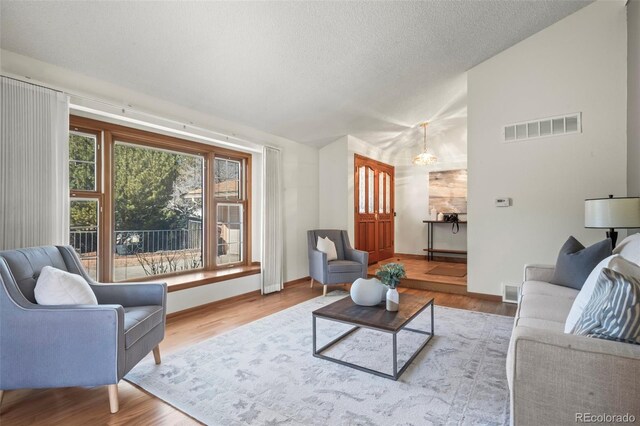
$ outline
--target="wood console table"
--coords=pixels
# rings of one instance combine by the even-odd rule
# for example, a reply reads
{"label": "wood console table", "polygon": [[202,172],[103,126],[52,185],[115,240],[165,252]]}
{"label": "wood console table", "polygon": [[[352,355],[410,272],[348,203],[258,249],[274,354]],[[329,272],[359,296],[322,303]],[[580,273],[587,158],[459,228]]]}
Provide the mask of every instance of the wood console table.
{"label": "wood console table", "polygon": [[[453,222],[449,222],[434,220],[424,220],[423,223],[428,223],[428,248],[424,249],[427,253],[427,260],[433,260],[434,258],[433,254],[435,253],[467,255],[467,251],[463,250],[437,249],[433,247],[434,224],[444,224],[453,225]],[[457,223],[461,225],[466,225],[468,221],[458,221]]]}

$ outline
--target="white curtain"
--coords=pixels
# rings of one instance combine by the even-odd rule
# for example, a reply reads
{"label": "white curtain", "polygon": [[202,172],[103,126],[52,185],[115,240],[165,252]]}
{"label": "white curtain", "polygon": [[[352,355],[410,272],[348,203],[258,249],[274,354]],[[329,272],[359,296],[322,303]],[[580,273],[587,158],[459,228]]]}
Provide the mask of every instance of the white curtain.
{"label": "white curtain", "polygon": [[62,93],[1,76],[0,92],[0,250],[52,244],[68,244],[69,232],[68,136],[69,118],[69,105],[68,96]]}
{"label": "white curtain", "polygon": [[263,204],[262,249],[262,294],[280,291],[283,287],[283,214],[282,210],[283,192],[281,151],[270,147],[265,147],[263,151]]}

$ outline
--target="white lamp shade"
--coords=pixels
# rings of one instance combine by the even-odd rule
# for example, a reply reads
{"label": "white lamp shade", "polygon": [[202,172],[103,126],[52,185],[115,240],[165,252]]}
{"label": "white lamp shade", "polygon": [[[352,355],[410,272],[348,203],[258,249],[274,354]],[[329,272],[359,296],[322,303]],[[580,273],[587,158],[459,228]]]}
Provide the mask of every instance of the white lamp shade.
{"label": "white lamp shade", "polygon": [[591,199],[585,200],[585,227],[590,228],[640,228],[640,198],[635,197],[633,198],[628,198],[613,198]]}

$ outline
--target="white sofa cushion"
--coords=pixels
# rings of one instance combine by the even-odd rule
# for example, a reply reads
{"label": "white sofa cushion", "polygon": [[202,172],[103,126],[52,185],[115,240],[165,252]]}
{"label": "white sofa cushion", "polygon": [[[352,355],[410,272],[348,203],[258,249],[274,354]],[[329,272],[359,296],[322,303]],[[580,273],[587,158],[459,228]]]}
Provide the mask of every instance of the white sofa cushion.
{"label": "white sofa cushion", "polygon": [[578,295],[579,291],[575,289],[557,285],[541,281],[525,281],[522,286],[521,291],[521,295],[535,294],[562,297],[568,297],[574,299]]}
{"label": "white sofa cushion", "polygon": [[618,254],[630,261],[637,264],[640,264],[640,233],[636,233],[627,237],[613,250],[613,254]]}
{"label": "white sofa cushion", "polygon": [[522,296],[519,308],[519,318],[532,318],[550,321],[561,322],[565,322],[574,300],[572,297],[561,297],[550,295],[530,294]]}
{"label": "white sofa cushion", "polygon": [[516,321],[516,326],[521,327],[526,327],[557,332],[563,332],[564,326],[564,322],[553,321],[540,319],[536,318],[518,318]]}
{"label": "white sofa cushion", "polygon": [[592,296],[599,276],[604,268],[608,268],[625,275],[633,277],[640,278],[640,266],[624,258],[619,254],[615,254],[600,262],[593,270],[588,277],[583,287],[577,296],[566,320],[564,329],[565,333],[571,333]]}
{"label": "white sofa cushion", "polygon": [[97,299],[91,288],[84,278],[78,275],[74,274],[50,266],[46,266],[42,268],[33,293],[38,304],[43,305],[97,305]]}

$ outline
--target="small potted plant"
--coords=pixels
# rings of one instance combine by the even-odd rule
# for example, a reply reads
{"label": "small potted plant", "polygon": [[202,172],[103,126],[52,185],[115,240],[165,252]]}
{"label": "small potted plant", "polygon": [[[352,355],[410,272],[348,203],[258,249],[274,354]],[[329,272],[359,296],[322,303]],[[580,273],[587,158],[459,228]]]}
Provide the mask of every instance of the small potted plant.
{"label": "small potted plant", "polygon": [[389,287],[386,297],[386,309],[389,311],[398,311],[399,303],[399,295],[397,289],[397,287],[401,279],[406,277],[404,265],[399,263],[389,263],[381,266],[376,272],[376,276],[384,285]]}

